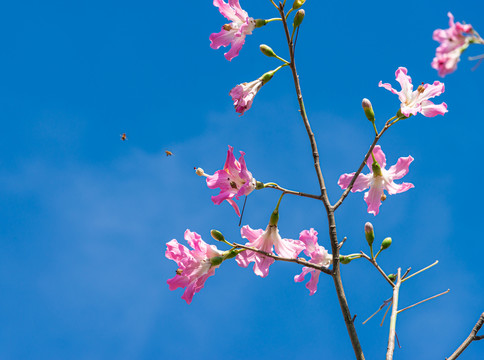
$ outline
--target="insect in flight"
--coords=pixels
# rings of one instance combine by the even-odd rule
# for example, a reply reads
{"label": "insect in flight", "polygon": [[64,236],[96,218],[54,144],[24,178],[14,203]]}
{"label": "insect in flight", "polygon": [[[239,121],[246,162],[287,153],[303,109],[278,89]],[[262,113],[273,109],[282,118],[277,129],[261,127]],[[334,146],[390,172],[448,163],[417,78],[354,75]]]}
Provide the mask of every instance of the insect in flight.
{"label": "insect in flight", "polygon": [[127,139],[126,133],[124,133],[120,135],[122,141],[128,140]]}
{"label": "insect in flight", "polygon": [[165,150],[166,156],[172,156],[173,154],[171,151]]}

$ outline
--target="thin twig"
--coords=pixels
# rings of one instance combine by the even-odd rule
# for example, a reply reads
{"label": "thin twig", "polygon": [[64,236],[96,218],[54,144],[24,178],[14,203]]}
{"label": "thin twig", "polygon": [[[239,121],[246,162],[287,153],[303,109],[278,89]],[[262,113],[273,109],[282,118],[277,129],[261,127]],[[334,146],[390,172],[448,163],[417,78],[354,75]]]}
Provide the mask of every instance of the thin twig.
{"label": "thin twig", "polygon": [[362,324],[365,324],[367,322],[373,317],[387,305],[392,301],[392,298],[385,300],[383,303],[376,312],[372,314],[369,318],[365,320]]}
{"label": "thin twig", "polygon": [[[388,305],[387,310],[386,310],[384,315],[380,324],[380,327],[382,327],[385,319],[389,310],[391,307],[392,301],[390,305]],[[393,296],[392,299],[393,301]]]}
{"label": "thin twig", "polygon": [[338,248],[341,249],[341,248],[347,239],[347,237],[344,237],[340,243],[339,242]]}
{"label": "thin twig", "polygon": [[411,267],[409,267],[406,271],[402,277],[402,282],[403,280],[408,274],[411,270]]}
{"label": "thin twig", "polygon": [[407,277],[403,280],[401,281],[404,282],[408,280],[414,276],[434,266],[440,261],[436,260],[434,263],[418,271]]}
{"label": "thin twig", "polygon": [[339,256],[339,251],[334,210],[329,200],[321,168],[316,140],[311,128],[306,112],[295,62],[294,49],[284,11],[284,4],[279,3],[279,10],[283,25],[290,56],[290,66],[292,73],[299,106],[300,113],[310,141],[315,168],[320,188],[322,200],[327,213],[329,234],[333,256],[333,266],[332,270],[334,283],[337,296],[350,340],[357,360],[365,360],[363,353],[356,331],[348,305],[341,278]]}
{"label": "thin twig", "polygon": [[363,257],[372,263],[375,267],[381,274],[385,279],[392,287],[393,289],[395,286],[395,284],[390,280],[386,274],[377,263],[376,260],[371,258],[362,251],[360,251]]}
{"label": "thin twig", "polygon": [[265,188],[270,188],[278,190],[283,192],[287,194],[296,195],[298,196],[312,198],[318,200],[322,200],[322,199],[321,195],[317,195],[309,194],[297,191],[290,190],[283,188],[276,184],[269,184],[271,185],[266,185]]}
{"label": "thin twig", "polygon": [[448,293],[450,290],[451,289],[446,290],[446,291],[439,294],[433,296],[421,301],[409,306],[398,311],[398,313],[400,313],[404,311],[420,304],[430,300]]}
{"label": "thin twig", "polygon": [[472,341],[479,340],[483,338],[484,338],[483,336],[477,336],[478,331],[480,330],[484,323],[484,312],[483,312],[469,335],[453,354],[448,358],[445,359],[449,360],[453,360],[457,359],[462,352],[469,346]]}
{"label": "thin twig", "polygon": [[390,326],[388,344],[387,349],[386,360],[393,360],[393,354],[395,346],[395,339],[396,323],[398,311],[398,303],[399,291],[401,283],[401,268],[398,268],[397,273],[397,280],[395,286],[393,290],[393,301],[391,318],[390,322]]}
{"label": "thin twig", "polygon": [[234,242],[230,245],[236,248],[240,248],[252,251],[274,259],[275,260],[296,263],[308,267],[318,270],[329,275],[332,275],[332,271],[328,268],[311,263],[302,258],[287,258],[283,257],[270,253],[248,246],[240,244]]}

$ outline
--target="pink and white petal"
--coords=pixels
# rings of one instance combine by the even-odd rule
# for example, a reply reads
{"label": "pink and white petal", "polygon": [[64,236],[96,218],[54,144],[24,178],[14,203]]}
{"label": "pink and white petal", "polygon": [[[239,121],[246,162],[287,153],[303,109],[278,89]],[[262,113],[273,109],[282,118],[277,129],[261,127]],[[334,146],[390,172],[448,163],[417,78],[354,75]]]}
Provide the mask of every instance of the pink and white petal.
{"label": "pink and white petal", "polygon": [[248,16],[248,13],[242,9],[239,3],[239,0],[229,0],[229,5],[233,8],[235,16],[242,22],[246,20]]}
{"label": "pink and white petal", "polygon": [[380,81],[378,85],[380,87],[382,87],[390,91],[394,94],[400,95],[398,94],[400,93],[396,90],[392,88],[391,84],[387,83],[382,83],[382,81]]}
{"label": "pink and white petal", "polygon": [[308,256],[311,256],[311,253],[315,251],[316,249],[317,242],[318,238],[317,237],[318,233],[312,228],[309,230],[304,230],[300,233],[299,238],[299,240],[303,242],[305,245],[304,253]]}
{"label": "pink and white petal", "polygon": [[221,0],[213,0],[213,5],[219,8],[220,13],[229,20],[236,22],[240,22],[240,20],[237,16],[237,12],[236,11],[231,5],[229,0],[229,4],[225,3],[225,1]]}
{"label": "pink and white petal", "polygon": [[238,161],[236,159],[233,153],[233,147],[229,145],[228,147],[229,149],[227,153],[227,156],[225,164],[223,169],[232,175],[237,175],[240,170],[240,165]]}
{"label": "pink and white petal", "polygon": [[250,182],[251,179],[252,181],[252,174],[248,171],[245,160],[244,155],[245,157],[245,152],[241,151],[240,150],[241,155],[239,158],[240,170],[238,175],[240,179],[246,181],[246,182]]}
{"label": "pink and white petal", "polygon": [[189,283],[189,281],[188,277],[180,275],[174,275],[176,276],[172,278],[167,280],[167,284],[169,285],[169,290],[171,290],[172,291],[177,289],[178,288],[182,288],[186,287]]}
{"label": "pink and white petal", "polygon": [[306,287],[310,292],[310,296],[314,295],[315,294],[317,290],[317,286],[319,281],[319,277],[321,272],[318,270],[316,270],[311,273],[311,278],[306,285]]}
{"label": "pink and white petal", "polygon": [[421,111],[421,105],[419,104],[417,104],[413,106],[407,106],[403,104],[402,104],[400,109],[401,113],[407,117],[409,117],[412,115],[417,115],[417,113]]}
{"label": "pink and white petal", "polygon": [[392,183],[386,184],[385,188],[390,196],[395,194],[404,192],[412,188],[414,188],[414,185],[410,183],[407,183],[397,184],[394,182],[390,182]]}
{"label": "pink and white petal", "polygon": [[298,240],[286,239],[282,239],[277,242],[276,241],[274,245],[277,255],[288,258],[295,258],[303,251],[305,247],[303,242]]}
{"label": "pink and white petal", "polygon": [[218,170],[212,175],[207,176],[206,181],[207,185],[210,189],[214,189],[219,188],[223,191],[231,191],[232,189],[230,185],[230,179],[228,173],[224,170]]}
{"label": "pink and white petal", "polygon": [[230,44],[234,38],[237,31],[237,30],[233,29],[228,31],[222,28],[222,30],[218,33],[212,33],[209,38],[211,42],[210,47],[213,49],[218,49],[222,46],[227,47],[225,46],[231,45]]}
{"label": "pink and white petal", "polygon": [[176,239],[174,239],[165,244],[167,245],[167,249],[165,253],[165,256],[169,259],[174,260],[177,264],[179,266],[186,263],[188,259],[192,259],[193,258],[191,254],[189,249],[183,245],[178,243]]}
{"label": "pink and white petal", "polygon": [[234,209],[237,215],[240,217],[240,211],[238,206],[235,201],[230,198],[226,199],[229,203]]}
{"label": "pink and white petal", "polygon": [[263,255],[257,254],[256,253],[255,259],[255,263],[253,269],[255,274],[261,277],[265,277],[267,276],[269,272],[269,268],[275,261],[273,258],[267,257]]}
{"label": "pink and white petal", "polygon": [[426,100],[432,98],[441,94],[445,91],[445,84],[438,81],[435,81],[433,85],[427,84],[425,84],[425,89],[423,92],[419,97],[420,100]]}
{"label": "pink and white petal", "polygon": [[378,214],[380,205],[381,205],[381,196],[383,193],[383,188],[378,187],[374,187],[364,194],[364,199],[368,206],[368,213],[372,214],[376,216]]}
{"label": "pink and white petal", "polygon": [[305,275],[313,271],[315,271],[315,269],[307,267],[303,267],[301,274],[295,276],[294,279],[295,282],[300,282],[304,281]]}
{"label": "pink and white petal", "polygon": [[182,294],[182,299],[183,299],[189,304],[191,303],[194,295],[196,291],[196,286],[195,282],[191,282],[186,288],[183,295]]}
{"label": "pink and white petal", "polygon": [[[383,170],[386,166],[386,157],[382,150],[380,145],[376,145],[373,150],[373,154],[376,160]],[[373,157],[370,155],[366,163],[369,169],[372,171]]]}
{"label": "pink and white petal", "polygon": [[232,39],[231,46],[230,50],[226,53],[224,55],[227,60],[230,61],[239,54],[240,51],[245,42],[245,34],[243,34],[243,35],[239,37],[235,37]]}
{"label": "pink and white petal", "polygon": [[260,237],[264,232],[264,230],[263,229],[259,229],[255,230],[251,228],[247,225],[246,225],[241,228],[241,236],[246,239],[251,243],[252,243]]}
{"label": "pink and white petal", "polygon": [[235,259],[238,265],[242,267],[247,268],[251,261],[251,255],[255,254],[254,253],[254,252],[246,250],[238,254]]}
{"label": "pink and white petal", "polygon": [[426,100],[421,103],[421,111],[420,111],[424,116],[429,117],[433,117],[439,115],[443,115],[447,112],[448,112],[447,108],[447,104],[444,102],[441,104],[437,105],[428,100]]}
{"label": "pink and white petal", "polygon": [[[372,177],[372,174],[359,174],[359,175],[354,184],[351,190],[353,192],[358,192],[362,191],[366,189],[370,186],[370,182]],[[352,174],[345,174],[341,175],[339,179],[338,184],[342,189],[346,189],[349,185],[355,173],[350,173]]]}
{"label": "pink and white petal", "polygon": [[399,67],[396,71],[395,75],[397,82],[399,82],[402,88],[402,90],[400,93],[399,97],[402,102],[406,100],[410,97],[413,90],[413,87],[411,77],[407,75],[407,69],[404,67]]}
{"label": "pink and white petal", "polygon": [[400,179],[407,174],[409,170],[409,166],[414,160],[415,159],[411,156],[407,156],[409,157],[400,157],[395,165],[392,165],[387,172],[388,176],[390,177],[394,180],[396,179]]}
{"label": "pink and white petal", "polygon": [[229,200],[235,196],[235,194],[229,191],[221,191],[218,195],[214,196],[211,197],[212,200],[214,204],[219,205],[225,200]]}

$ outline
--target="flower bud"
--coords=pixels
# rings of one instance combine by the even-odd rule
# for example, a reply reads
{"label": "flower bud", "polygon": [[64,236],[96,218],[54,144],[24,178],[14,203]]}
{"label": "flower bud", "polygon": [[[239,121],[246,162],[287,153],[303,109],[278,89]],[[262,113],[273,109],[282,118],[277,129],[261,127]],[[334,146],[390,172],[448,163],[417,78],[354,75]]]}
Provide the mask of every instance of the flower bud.
{"label": "flower bud", "polygon": [[397,276],[396,274],[389,274],[388,277],[392,282],[396,280]]}
{"label": "flower bud", "polygon": [[272,71],[267,72],[258,79],[262,81],[262,85],[266,84],[269,80],[270,81],[276,72],[275,70],[270,70]]}
{"label": "flower bud", "polygon": [[259,28],[266,25],[268,23],[267,20],[263,19],[256,19],[255,22],[255,27],[258,28]]}
{"label": "flower bud", "polygon": [[347,256],[340,255],[340,259],[339,257],[341,264],[349,264],[352,260]]}
{"label": "flower bud", "polygon": [[265,187],[264,183],[260,181],[256,181],[256,190],[264,189]]}
{"label": "flower bud", "polygon": [[225,241],[225,239],[223,235],[220,231],[213,229],[212,228],[211,233],[210,231],[211,235],[215,240],[223,242]]}
{"label": "flower bud", "polygon": [[388,237],[384,239],[381,245],[381,250],[384,250],[388,248],[388,246],[389,248],[392,242],[392,239],[389,237]]}
{"label": "flower bud", "polygon": [[362,106],[364,110],[366,116],[369,121],[373,122],[375,121],[375,117],[371,102],[367,99],[365,97],[362,101]]}
{"label": "flower bud", "polygon": [[305,2],[307,0],[295,0],[293,4],[292,9],[296,10],[300,8]]}
{"label": "flower bud", "polygon": [[299,9],[301,10],[298,10],[294,18],[294,20],[293,24],[294,28],[300,26],[303,20],[305,15],[305,11],[303,9]]}
{"label": "flower bud", "polygon": [[212,266],[216,266],[221,264],[224,260],[225,259],[221,256],[216,256],[214,257],[213,257],[209,259]]}
{"label": "flower bud", "polygon": [[224,253],[224,259],[230,259],[236,256],[237,256],[240,251],[241,250],[237,250],[234,249],[227,251]]}
{"label": "flower bud", "polygon": [[365,233],[365,236],[369,246],[371,247],[373,243],[375,237],[374,232],[373,225],[369,222],[368,221],[365,225],[364,229]]}
{"label": "flower bud", "polygon": [[269,57],[275,57],[276,55],[272,48],[264,44],[262,44],[261,46],[260,44],[260,49],[263,54]]}

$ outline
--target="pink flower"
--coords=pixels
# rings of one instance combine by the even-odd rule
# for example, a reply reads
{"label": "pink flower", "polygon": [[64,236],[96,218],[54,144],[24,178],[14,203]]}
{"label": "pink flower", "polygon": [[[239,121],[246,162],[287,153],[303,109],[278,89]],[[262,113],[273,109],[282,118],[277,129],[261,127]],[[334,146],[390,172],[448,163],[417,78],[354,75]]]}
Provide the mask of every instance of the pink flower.
{"label": "pink flower", "polygon": [[240,215],[239,207],[233,199],[234,197],[238,200],[241,196],[250,194],[256,188],[256,181],[247,169],[244,158],[245,152],[240,151],[241,155],[238,162],[235,158],[233,151],[233,147],[229,146],[229,148],[226,161],[223,169],[215,172],[214,175],[207,175],[207,186],[212,189],[220,188],[220,193],[216,196],[212,196],[212,200],[217,206],[225,200],[227,200],[233,207],[239,217]]}
{"label": "pink flower", "polygon": [[423,115],[427,117],[432,117],[438,115],[444,115],[447,111],[447,104],[444,103],[437,105],[428,100],[443,93],[444,91],[444,84],[436,80],[433,85],[427,84],[423,84],[418,86],[417,90],[413,91],[413,87],[410,76],[407,75],[407,69],[403,67],[399,67],[395,73],[396,79],[401,85],[402,90],[398,92],[389,85],[391,84],[379,82],[379,87],[383,87],[393,93],[398,95],[401,102],[401,106],[400,111],[404,116],[409,117],[420,112]]}
{"label": "pink flower", "polygon": [[248,83],[247,82],[238,85],[231,90],[229,94],[232,98],[236,112],[241,114],[240,116],[244,114],[245,111],[251,108],[254,97],[263,85],[263,81],[260,78],[256,80]]}
{"label": "pink flower", "polygon": [[460,60],[460,55],[469,45],[471,37],[463,35],[473,33],[473,29],[471,25],[468,24],[454,23],[454,16],[448,11],[449,21],[449,28],[444,30],[442,29],[436,29],[433,34],[433,39],[439,42],[440,44],[436,51],[436,56],[432,62],[432,67],[438,71],[439,76],[443,77],[448,74],[453,72],[457,69],[457,64]]}
{"label": "pink flower", "polygon": [[[273,246],[278,256],[290,258],[296,258],[304,248],[304,244],[300,240],[283,239],[280,237],[277,225],[268,225],[265,231],[261,229],[253,230],[247,225],[242,227],[241,232],[242,237],[250,240],[245,245],[273,254]],[[268,274],[270,265],[274,263],[274,259],[252,251],[246,250],[237,255],[236,260],[240,267],[247,267],[251,261],[255,263],[253,269],[255,274],[262,277],[266,277]]]}
{"label": "pink flower", "polygon": [[230,61],[237,56],[245,41],[245,35],[251,35],[256,26],[256,21],[252,18],[248,16],[247,12],[240,7],[239,0],[229,0],[228,4],[221,0],[214,0],[213,2],[214,6],[218,7],[221,14],[233,23],[223,25],[221,32],[210,34],[211,48],[216,49],[231,44],[231,48],[228,52],[224,54],[225,58]]}
{"label": "pink flower", "polygon": [[[395,184],[394,180],[400,179],[408,173],[410,163],[414,160],[412,156],[404,157],[399,158],[396,165],[391,166],[388,170],[385,169],[386,163],[385,155],[378,144],[373,151],[374,156],[378,165],[374,167],[372,158],[367,159],[367,165],[371,172],[368,174],[359,174],[351,190],[353,192],[359,192],[371,188],[364,196],[364,199],[368,205],[368,213],[372,213],[376,216],[378,214],[382,199],[385,190],[391,195],[404,192],[415,186],[410,183]],[[338,184],[342,189],[346,189],[349,185],[355,173],[341,175]]]}
{"label": "pink flower", "polygon": [[[185,232],[184,237],[193,249],[191,250],[180,244],[174,239],[167,243],[167,248],[165,255],[167,258],[175,261],[179,267],[175,276],[167,281],[170,290],[174,290],[180,287],[186,288],[182,297],[189,305],[195,293],[200,291],[204,286],[206,280],[215,273],[215,269],[219,267],[221,262],[212,260],[216,257],[218,261],[223,253],[213,245],[209,245],[202,240],[200,235],[187,229]],[[214,266],[212,262],[219,264]]]}
{"label": "pink flower", "polygon": [[[305,230],[300,233],[299,240],[305,244],[305,248],[304,253],[311,258],[309,262],[320,266],[329,267],[332,261],[332,257],[325,248],[317,243],[317,232],[312,228],[309,230]],[[311,273],[311,279],[307,282],[306,287],[312,296],[317,290],[317,285],[321,271],[307,267],[303,267],[301,274],[294,276],[294,282],[303,282],[306,274]]]}

